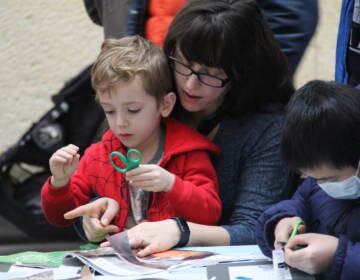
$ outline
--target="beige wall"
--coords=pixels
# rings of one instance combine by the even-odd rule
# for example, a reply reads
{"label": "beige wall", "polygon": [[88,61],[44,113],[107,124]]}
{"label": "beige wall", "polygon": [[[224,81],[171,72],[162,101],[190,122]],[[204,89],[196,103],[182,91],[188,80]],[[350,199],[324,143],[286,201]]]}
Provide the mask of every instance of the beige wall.
{"label": "beige wall", "polygon": [[0,0],[0,87],[0,153],[12,144],[40,117],[52,106],[50,96],[56,93],[69,78],[73,77],[94,60],[98,51],[103,38],[102,29],[93,24],[86,14],[82,0],[35,0]]}
{"label": "beige wall", "polygon": [[334,79],[335,59],[336,41],[341,4],[341,0],[319,0],[320,17],[316,33],[311,42],[297,71],[295,79],[295,83],[297,87],[301,86],[308,81],[314,79],[325,79],[332,80]]}
{"label": "beige wall", "polygon": [[[102,30],[91,22],[85,11],[81,0],[35,0],[0,0],[0,89],[0,154],[12,144],[41,116],[52,106],[50,96],[55,93],[63,86],[64,82],[73,77],[94,60],[102,40]],[[323,79],[333,79],[335,55],[335,44],[340,6],[340,0],[320,0],[321,17],[317,32],[308,50],[296,76],[296,82],[297,86],[304,84],[308,80],[316,78]]]}

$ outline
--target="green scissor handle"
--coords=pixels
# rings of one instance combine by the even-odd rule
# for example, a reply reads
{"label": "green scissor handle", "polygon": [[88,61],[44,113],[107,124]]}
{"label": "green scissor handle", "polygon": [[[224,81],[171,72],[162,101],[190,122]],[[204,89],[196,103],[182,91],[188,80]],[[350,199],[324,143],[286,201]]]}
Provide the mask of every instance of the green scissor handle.
{"label": "green scissor handle", "polygon": [[[140,164],[142,159],[142,155],[141,152],[135,149],[130,149],[127,151],[126,158],[122,153],[115,151],[111,152],[110,155],[110,161],[113,167],[118,171],[122,173],[126,173],[126,172],[138,167]],[[123,163],[127,167],[123,169],[117,166],[113,160],[114,155],[115,156],[118,156]],[[137,159],[132,159],[131,156],[132,153],[136,153],[138,157]]]}
{"label": "green scissor handle", "polygon": [[[288,239],[288,243],[297,233],[298,235],[298,229],[300,225],[304,225],[304,222],[301,220],[299,220],[299,221],[295,223],[294,227]],[[293,247],[293,250],[297,250],[303,248],[303,246],[297,246]]]}

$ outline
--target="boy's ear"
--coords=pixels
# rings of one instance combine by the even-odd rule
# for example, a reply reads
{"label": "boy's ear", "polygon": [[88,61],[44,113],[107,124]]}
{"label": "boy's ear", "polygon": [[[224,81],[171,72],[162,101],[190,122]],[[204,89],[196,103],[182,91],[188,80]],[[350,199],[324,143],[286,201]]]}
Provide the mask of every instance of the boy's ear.
{"label": "boy's ear", "polygon": [[176,101],[176,95],[174,92],[170,92],[164,96],[160,104],[160,113],[163,118],[165,118],[169,116],[173,109]]}

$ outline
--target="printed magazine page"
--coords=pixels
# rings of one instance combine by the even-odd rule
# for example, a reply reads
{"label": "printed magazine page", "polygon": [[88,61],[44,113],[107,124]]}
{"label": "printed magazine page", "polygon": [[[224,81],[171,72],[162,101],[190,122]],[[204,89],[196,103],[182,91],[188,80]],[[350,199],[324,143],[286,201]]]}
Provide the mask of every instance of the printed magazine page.
{"label": "printed magazine page", "polygon": [[113,247],[109,247],[71,253],[65,256],[63,260],[63,265],[78,265],[81,263],[88,265],[98,272],[104,275],[119,276],[138,276],[152,274],[187,266],[192,266],[195,260],[202,259],[215,254],[211,252],[201,251],[175,250],[171,250],[160,253],[157,253],[144,258],[140,258],[135,255],[136,251],[130,248],[126,232],[123,232],[107,237]]}

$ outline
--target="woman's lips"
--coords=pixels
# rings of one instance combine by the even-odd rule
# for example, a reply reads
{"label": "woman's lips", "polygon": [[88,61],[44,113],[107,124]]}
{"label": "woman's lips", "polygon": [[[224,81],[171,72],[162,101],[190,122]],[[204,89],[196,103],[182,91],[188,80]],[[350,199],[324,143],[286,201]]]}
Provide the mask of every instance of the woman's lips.
{"label": "woman's lips", "polygon": [[192,103],[198,102],[201,98],[202,97],[192,95],[188,93],[185,91],[183,91],[183,95],[185,100]]}

